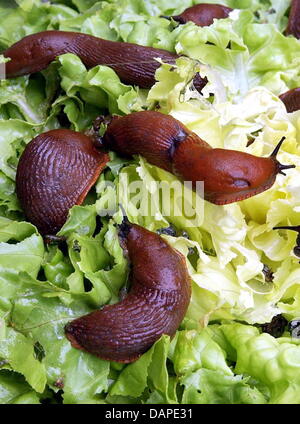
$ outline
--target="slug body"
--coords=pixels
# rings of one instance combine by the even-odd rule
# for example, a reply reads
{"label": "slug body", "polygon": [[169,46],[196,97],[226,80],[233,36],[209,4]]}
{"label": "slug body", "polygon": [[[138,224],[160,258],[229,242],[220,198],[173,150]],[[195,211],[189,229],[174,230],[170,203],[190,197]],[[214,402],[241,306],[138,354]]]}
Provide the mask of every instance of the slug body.
{"label": "slug body", "polygon": [[[164,50],[129,43],[110,41],[82,33],[59,31],[45,31],[24,37],[4,52],[4,56],[11,58],[10,62],[6,63],[6,74],[7,78],[11,78],[28,74],[40,71],[44,69],[58,56],[67,53],[72,53],[80,57],[84,64],[89,68],[99,65],[106,65],[112,68],[123,82],[127,84],[137,85],[143,88],[150,88],[155,82],[155,72],[160,65],[156,58],[159,58],[167,63],[173,64],[179,56]],[[208,81],[201,78],[198,73],[193,83],[199,92]]]}
{"label": "slug body", "polygon": [[296,37],[298,39],[300,39],[300,0],[292,0],[290,12],[289,16],[288,25],[285,31],[286,35],[292,35]]}
{"label": "slug body", "polygon": [[74,347],[87,351],[103,359],[127,363],[136,360],[139,356],[150,348],[154,342],[158,340],[162,334],[173,336],[184,317],[189,304],[191,293],[191,285],[184,257],[158,235],[134,224],[125,224],[126,226],[123,230],[123,243],[131,263],[131,289],[125,298],[117,304],[110,305],[70,322],[65,329],[66,335]]}
{"label": "slug body", "polygon": [[223,19],[228,17],[230,12],[234,9],[221,5],[215,4],[201,3],[203,4],[198,4],[186,9],[180,15],[172,16],[172,19],[180,23],[180,24],[184,24],[190,21],[195,23],[197,25],[202,27],[207,26],[213,24],[214,19]]}
{"label": "slug body", "polygon": [[129,156],[138,154],[144,156],[148,162],[172,173],[184,181],[192,181],[195,189],[198,181],[204,181],[204,199],[216,204],[222,205],[246,199],[270,188],[274,183],[277,173],[294,166],[281,165],[276,159],[277,150],[269,158],[261,158],[242,152],[224,149],[214,149],[202,139],[188,129],[181,123],[172,117],[153,111],[134,112],[121,118],[113,118],[106,131],[103,138],[104,146],[122,155]]}
{"label": "slug body", "polygon": [[300,88],[294,88],[280,95],[279,97],[285,105],[288,113],[294,112],[300,109]]}
{"label": "slug body", "polygon": [[28,220],[36,226],[42,235],[56,234],[66,221],[69,209],[73,206],[81,204],[92,186],[96,181],[109,159],[108,155],[99,151],[95,148],[91,139],[83,134],[69,130],[60,129],[47,132],[35,137],[26,147],[19,161],[16,179],[16,192]]}

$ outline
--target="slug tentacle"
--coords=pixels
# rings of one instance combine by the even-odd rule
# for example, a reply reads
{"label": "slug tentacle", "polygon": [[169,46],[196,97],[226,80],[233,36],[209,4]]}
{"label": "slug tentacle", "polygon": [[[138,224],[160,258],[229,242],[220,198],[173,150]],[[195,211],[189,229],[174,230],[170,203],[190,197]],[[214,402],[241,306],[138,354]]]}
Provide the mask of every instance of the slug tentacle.
{"label": "slug tentacle", "polygon": [[282,171],[285,170],[295,168],[295,165],[285,165],[278,163],[277,167],[278,169],[278,173],[282,174],[282,175],[286,176],[286,174]]}
{"label": "slug tentacle", "polygon": [[273,151],[270,156],[270,158],[274,160],[276,164],[277,168],[277,173],[279,173],[285,176],[287,175],[282,171],[285,170],[295,168],[295,165],[284,165],[278,162],[278,161],[276,158],[278,153],[280,149],[282,144],[286,138],[284,135],[280,140],[277,145]]}
{"label": "slug tentacle", "polygon": [[270,157],[276,159],[278,153],[282,145],[286,138],[287,137],[283,136],[275,147],[271,154],[270,153]]}
{"label": "slug tentacle", "polygon": [[103,359],[127,363],[135,360],[152,346],[162,334],[173,336],[185,315],[191,297],[191,284],[184,257],[159,236],[137,225],[126,222],[126,231],[122,230],[122,242],[125,243],[132,269],[130,277],[131,287],[127,296],[119,303],[111,305],[70,322],[65,328],[66,337],[71,341],[72,346],[89,352]]}
{"label": "slug tentacle", "polygon": [[46,132],[34,138],[26,147],[19,160],[16,179],[16,192],[28,220],[37,226],[42,235],[55,235],[65,222],[70,208],[75,205],[80,205],[106,165],[109,159],[107,154],[97,151],[91,139],[83,134],[69,130],[60,129]]}
{"label": "slug tentacle", "polygon": [[[82,33],[51,30],[29,35],[25,37],[13,45],[4,52],[5,57],[11,58],[11,61],[6,63],[6,74],[7,78],[11,78],[36,72],[43,70],[58,56],[67,53],[73,53],[80,57],[84,64],[89,68],[99,65],[107,65],[113,69],[124,83],[139,86],[143,88],[151,88],[155,82],[155,73],[160,64],[156,59],[159,58],[166,63],[173,64],[179,56],[165,50],[123,42],[110,41]],[[206,78],[202,79],[198,73],[194,79],[194,87],[200,92],[207,82]]]}
{"label": "slug tentacle", "polygon": [[298,226],[278,226],[273,228],[274,230],[277,229],[283,229],[292,230],[300,233],[300,225]]}
{"label": "slug tentacle", "polygon": [[282,165],[277,161],[276,156],[284,140],[282,138],[269,158],[260,158],[244,152],[225,149],[213,148],[207,143],[177,120],[170,116],[153,111],[143,111],[134,113],[112,121],[108,126],[103,138],[103,146],[125,156],[142,155],[151,163],[172,173],[182,180],[192,182],[195,188],[198,181],[204,181],[204,198],[213,203],[221,205],[243,200],[263,192],[272,186],[278,173],[282,173],[286,169],[294,168],[294,165]]}

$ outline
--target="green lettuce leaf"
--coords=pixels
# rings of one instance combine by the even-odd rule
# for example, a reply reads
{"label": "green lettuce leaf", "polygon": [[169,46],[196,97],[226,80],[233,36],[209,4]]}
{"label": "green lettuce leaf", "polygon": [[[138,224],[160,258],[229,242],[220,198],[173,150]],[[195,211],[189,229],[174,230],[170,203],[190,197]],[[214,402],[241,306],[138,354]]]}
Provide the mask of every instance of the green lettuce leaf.
{"label": "green lettuce leaf", "polygon": [[193,373],[184,377],[181,381],[185,388],[182,403],[187,404],[265,404],[266,400],[262,393],[255,387],[252,387],[247,384],[248,379],[242,379],[241,376],[229,376],[223,375],[217,372],[205,369],[201,369]]}
{"label": "green lettuce leaf", "polygon": [[[125,113],[127,114],[133,111],[141,110],[143,103],[142,99],[139,95],[138,90],[121,83],[119,78],[111,68],[104,66],[97,66],[88,71],[77,56],[70,54],[60,55],[59,61],[61,65],[59,69],[59,73],[61,77],[61,86],[65,91],[68,98],[77,99],[78,104],[83,103],[76,96],[77,92],[84,102],[98,108],[97,114],[99,114],[108,108],[110,113]],[[85,122],[84,129],[89,125]]]}
{"label": "green lettuce leaf", "polygon": [[245,373],[264,383],[270,389],[270,396],[269,403],[281,403],[285,404],[292,403],[300,403],[299,393],[300,375],[299,371],[300,363],[300,348],[298,340],[287,338],[282,338],[276,339],[266,333],[260,334],[256,328],[239,324],[225,325],[219,327],[229,344],[235,349],[236,355],[236,361],[235,372],[240,373]]}
{"label": "green lettuce leaf", "polygon": [[[255,373],[249,372],[247,377],[237,373],[234,374],[231,368],[233,363],[231,359],[233,348],[224,337],[223,330],[224,326],[211,326],[201,331],[178,331],[174,339],[170,342],[166,337],[162,337],[150,350],[139,358],[135,363],[127,365],[122,370],[116,382],[111,386],[107,400],[110,404],[114,401],[130,403],[135,397],[138,403],[178,403],[191,404],[195,403],[214,404],[222,403],[227,404],[263,404],[268,402],[268,387],[258,382],[252,377]],[[227,327],[235,331],[235,324],[228,324]],[[240,325],[242,331],[247,331],[247,326]]]}
{"label": "green lettuce leaf", "polygon": [[19,374],[11,372],[7,370],[0,370],[0,404],[39,404],[40,402],[38,394],[29,386]]}
{"label": "green lettuce leaf", "polygon": [[[0,348],[0,355],[2,359],[8,363],[11,369],[24,375],[25,379],[36,392],[40,393],[44,391],[46,383],[46,374],[44,365],[37,360],[34,356],[34,345],[32,340],[11,328],[7,328],[5,331],[5,338],[2,334]],[[4,325],[3,319],[0,325]]]}
{"label": "green lettuce leaf", "polygon": [[298,41],[292,37],[286,37],[272,24],[260,24],[253,22],[253,14],[249,10],[240,12],[225,20],[217,20],[210,27],[198,27],[192,23],[188,23],[182,28],[177,28],[174,32],[179,31],[176,40],[176,52],[187,55],[191,58],[199,60],[203,64],[211,66],[219,72],[220,78],[227,91],[227,95],[234,100],[256,86],[263,85],[271,90],[276,94],[280,94],[289,89],[299,86],[299,57]]}

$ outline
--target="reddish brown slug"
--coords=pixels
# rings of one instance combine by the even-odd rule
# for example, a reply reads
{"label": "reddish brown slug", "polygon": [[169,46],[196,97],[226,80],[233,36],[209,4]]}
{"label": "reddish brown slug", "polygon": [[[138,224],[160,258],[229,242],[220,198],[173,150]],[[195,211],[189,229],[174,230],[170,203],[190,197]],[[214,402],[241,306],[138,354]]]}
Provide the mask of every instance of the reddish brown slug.
{"label": "reddish brown slug", "polygon": [[121,224],[120,233],[122,240],[122,246],[126,249],[131,266],[131,272],[130,276],[131,286],[129,292],[123,300],[118,303],[106,306],[101,309],[79,318],[66,325],[65,332],[73,347],[86,351],[103,359],[126,363],[132,362],[145,352],[164,334],[173,336],[184,317],[189,304],[191,293],[191,284],[184,256],[172,247],[160,236],[137,225],[126,222]]}
{"label": "reddish brown slug", "polygon": [[195,189],[197,181],[204,181],[204,199],[219,205],[240,201],[265,191],[272,186],[278,173],[283,173],[284,169],[294,168],[294,165],[282,165],[277,161],[276,156],[284,138],[280,142],[270,157],[262,158],[243,152],[212,147],[180,122],[171,116],[153,111],[141,111],[122,117],[114,117],[108,126],[102,140],[103,145],[107,148],[125,156],[138,155],[144,156],[147,161],[174,174],[182,180],[193,182]]}
{"label": "reddish brown slug", "polygon": [[[6,74],[7,78],[11,78],[28,74],[40,71],[44,69],[58,56],[67,53],[73,53],[80,57],[84,64],[89,68],[99,65],[106,65],[112,68],[117,74],[123,83],[139,86],[143,88],[150,88],[155,82],[155,72],[160,65],[156,58],[160,58],[167,63],[173,64],[179,56],[164,50],[129,43],[112,41],[106,40],[82,33],[73,32],[57,31],[45,31],[27,36],[14,44],[3,53],[5,57],[11,58],[11,61],[6,63]],[[194,83],[195,88],[199,91],[205,86],[208,80],[202,78],[197,73]]]}
{"label": "reddish brown slug", "polygon": [[230,12],[234,9],[218,4],[214,4],[202,3],[203,4],[198,4],[188,8],[178,15],[170,17],[177,22],[184,24],[190,21],[195,23],[197,25],[202,27],[207,26],[213,24],[214,19],[223,19],[228,17]]}
{"label": "reddish brown slug", "polygon": [[298,39],[300,39],[300,0],[292,0],[291,7],[289,15],[288,25],[285,32],[286,35],[292,35],[296,37]]}
{"label": "reddish brown slug", "polygon": [[291,113],[296,111],[300,109],[300,88],[294,88],[280,95],[279,97],[285,105],[286,107],[287,112]]}
{"label": "reddish brown slug", "polygon": [[16,192],[28,220],[36,226],[43,236],[56,234],[66,221],[69,209],[75,205],[80,205],[84,200],[88,192],[96,181],[109,159],[108,155],[99,151],[95,148],[91,139],[85,135],[71,130],[60,129],[46,132],[34,138],[26,147],[20,158],[17,169],[16,182]]}

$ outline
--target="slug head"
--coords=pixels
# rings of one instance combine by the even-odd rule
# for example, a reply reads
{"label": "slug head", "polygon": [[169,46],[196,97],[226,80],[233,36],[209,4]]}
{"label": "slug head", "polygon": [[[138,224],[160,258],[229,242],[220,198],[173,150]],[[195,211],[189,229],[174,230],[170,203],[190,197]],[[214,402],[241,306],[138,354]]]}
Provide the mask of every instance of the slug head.
{"label": "slug head", "polygon": [[276,158],[277,153],[284,139],[283,137],[269,158],[260,158],[247,153],[232,150],[220,149],[208,149],[200,151],[198,144],[191,144],[187,149],[184,142],[179,146],[174,156],[174,167],[176,174],[181,176],[185,181],[204,181],[204,198],[209,201],[218,205],[222,205],[243,200],[258,194],[266,190],[272,186],[278,173],[284,174],[283,170],[296,167],[293,165],[283,165],[278,162]]}
{"label": "slug head", "polygon": [[[129,260],[134,270],[132,276],[132,280],[138,285],[142,283],[143,287],[147,287],[152,288],[171,291],[178,290],[184,290],[184,285],[181,283],[186,280],[187,276],[184,257],[179,252],[175,250],[158,234],[147,230],[139,225],[131,224],[126,217],[119,226],[119,237],[122,247],[128,255]],[[190,295],[188,286],[188,292],[185,293],[186,297]]]}
{"label": "slug head", "polygon": [[215,19],[220,19],[227,18],[229,14],[233,9],[226,7],[222,5],[214,4],[208,4],[204,3],[202,4],[198,4],[189,8],[188,8],[179,15],[173,16],[172,15],[172,19],[180,23],[180,24],[184,24],[190,21],[195,23],[197,25],[202,27],[211,25]]}

